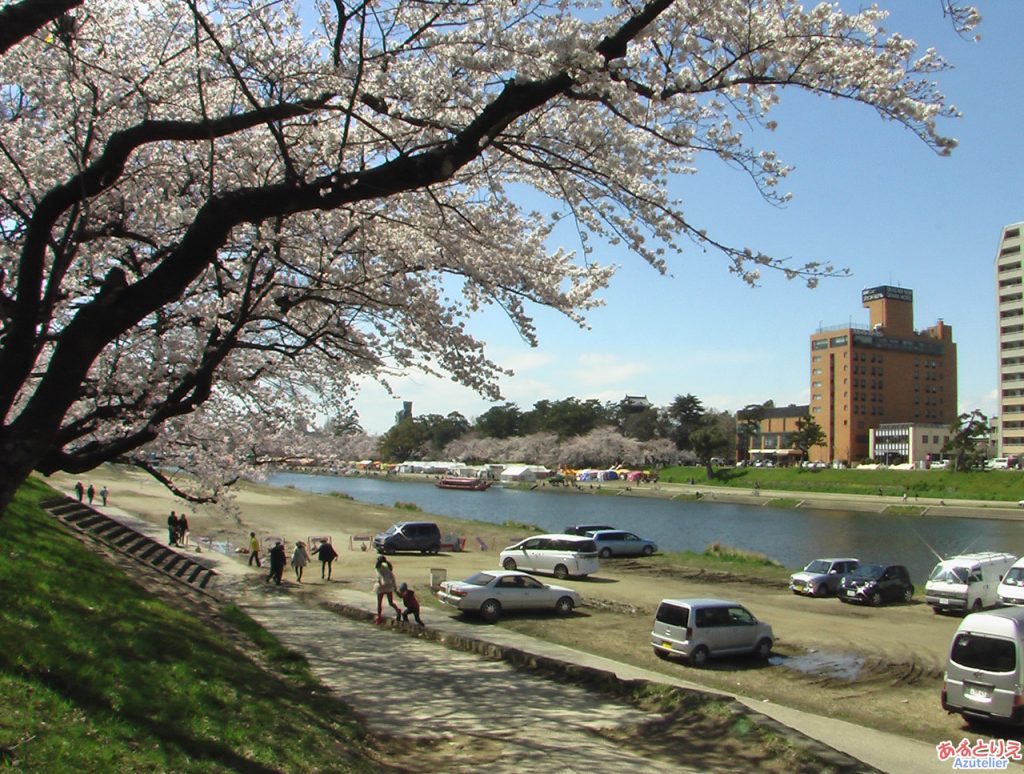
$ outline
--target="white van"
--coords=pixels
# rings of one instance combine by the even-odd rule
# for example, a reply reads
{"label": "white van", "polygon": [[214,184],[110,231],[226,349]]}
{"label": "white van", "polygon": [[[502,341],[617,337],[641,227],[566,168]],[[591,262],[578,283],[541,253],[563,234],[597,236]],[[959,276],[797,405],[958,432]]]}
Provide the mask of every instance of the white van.
{"label": "white van", "polygon": [[981,552],[956,556],[939,562],[930,575],[925,587],[925,601],[937,612],[977,612],[985,608],[999,606],[998,589],[1001,581],[1018,559],[1010,553]]}
{"label": "white van", "polygon": [[1013,565],[1005,575],[997,590],[999,602],[1004,605],[1024,605],[1024,558]]}
{"label": "white van", "polygon": [[1019,724],[1024,722],[1024,670],[1022,662],[1022,643],[1024,639],[1024,606],[967,615],[954,635],[946,668],[942,693],[942,706],[947,712],[960,714],[969,722],[974,719]]}
{"label": "white van", "polygon": [[583,536],[563,534],[550,534],[531,537],[501,551],[500,558],[503,569],[549,573],[560,579],[571,577],[583,577],[599,570],[598,550],[594,539],[589,536]]}

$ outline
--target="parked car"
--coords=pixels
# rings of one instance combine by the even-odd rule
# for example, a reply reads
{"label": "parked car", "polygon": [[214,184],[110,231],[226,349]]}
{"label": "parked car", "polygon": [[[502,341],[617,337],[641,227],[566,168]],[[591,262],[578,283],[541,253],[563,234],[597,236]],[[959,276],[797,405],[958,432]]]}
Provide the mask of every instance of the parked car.
{"label": "parked car", "polygon": [[838,596],[841,602],[879,605],[885,602],[894,602],[898,601],[909,602],[912,598],[914,591],[906,566],[891,564],[862,564],[847,577],[841,581]]}
{"label": "parked car", "polygon": [[967,615],[961,623],[954,636],[946,666],[941,697],[941,705],[947,712],[960,714],[970,723],[976,720],[1001,722],[1019,725],[1024,724],[1024,611],[1021,606]]}
{"label": "parked car", "polygon": [[601,529],[588,532],[589,536],[593,538],[598,550],[599,558],[635,556],[649,556],[657,551],[657,545],[652,541],[641,538],[630,532],[608,529]]}
{"label": "parked car", "polygon": [[526,571],[550,573],[561,580],[570,576],[583,577],[599,569],[597,546],[591,537],[564,534],[550,534],[530,537],[501,551],[500,560],[503,568],[507,570],[521,569]]}
{"label": "parked car", "polygon": [[801,594],[819,597],[834,595],[838,592],[841,581],[859,566],[859,560],[855,558],[824,558],[812,561],[801,571],[791,575],[789,587],[794,594]]}
{"label": "parked car", "polygon": [[663,659],[673,656],[683,656],[693,667],[704,667],[709,657],[749,653],[766,660],[770,654],[773,643],[773,632],[769,625],[760,621],[743,606],[735,602],[716,599],[663,599],[657,609],[650,639],[655,655]]}
{"label": "parked car", "polygon": [[591,532],[599,530],[613,530],[617,528],[605,525],[580,524],[566,527],[565,534],[586,536]]}
{"label": "parked car", "polygon": [[579,593],[569,588],[545,584],[525,573],[517,571],[493,570],[480,572],[464,580],[442,582],[437,593],[439,601],[463,611],[479,613],[486,621],[495,622],[505,611],[524,610],[551,610],[564,615],[572,612],[574,608],[582,603]]}
{"label": "parked car", "polygon": [[391,554],[397,551],[419,551],[423,553],[437,554],[440,550],[441,540],[441,534],[437,524],[430,522],[398,522],[384,532],[376,535],[373,540],[374,548],[380,553]]}

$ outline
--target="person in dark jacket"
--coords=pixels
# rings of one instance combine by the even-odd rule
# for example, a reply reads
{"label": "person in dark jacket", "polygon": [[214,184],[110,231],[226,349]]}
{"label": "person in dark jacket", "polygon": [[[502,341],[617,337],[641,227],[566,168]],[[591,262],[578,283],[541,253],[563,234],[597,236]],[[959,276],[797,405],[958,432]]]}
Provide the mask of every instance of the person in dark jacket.
{"label": "person in dark jacket", "polygon": [[176,545],[178,541],[178,532],[179,522],[176,512],[172,510],[167,520],[168,536],[168,545]]}
{"label": "person in dark jacket", "polygon": [[287,559],[285,548],[281,541],[277,541],[276,545],[269,551],[270,567],[270,573],[267,578],[268,583],[272,578],[277,585],[281,585],[283,572],[286,565]]}
{"label": "person in dark jacket", "polygon": [[323,541],[314,552],[322,564],[322,579],[331,580],[332,568],[332,564],[338,555],[332,544],[327,541]]}
{"label": "person in dark jacket", "polygon": [[400,615],[403,622],[408,622],[410,613],[414,618],[419,627],[424,625],[420,617],[420,605],[414,591],[409,587],[407,583],[403,582],[398,586],[398,592],[405,608]]}

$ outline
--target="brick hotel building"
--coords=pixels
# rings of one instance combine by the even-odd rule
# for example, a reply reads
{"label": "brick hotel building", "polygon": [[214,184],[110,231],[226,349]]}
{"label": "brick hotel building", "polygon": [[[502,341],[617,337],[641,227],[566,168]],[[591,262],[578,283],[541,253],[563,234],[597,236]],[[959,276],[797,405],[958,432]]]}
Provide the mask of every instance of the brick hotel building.
{"label": "brick hotel building", "polygon": [[869,431],[885,423],[902,423],[951,425],[957,417],[957,372],[956,349],[951,328],[940,319],[931,327],[919,332],[913,328],[913,290],[887,285],[866,289],[862,293],[863,306],[869,310],[870,322],[868,328],[857,328],[848,324],[818,329],[810,338],[810,414],[825,433],[826,444],[810,449],[811,460],[840,461],[850,464],[862,461],[869,456]]}

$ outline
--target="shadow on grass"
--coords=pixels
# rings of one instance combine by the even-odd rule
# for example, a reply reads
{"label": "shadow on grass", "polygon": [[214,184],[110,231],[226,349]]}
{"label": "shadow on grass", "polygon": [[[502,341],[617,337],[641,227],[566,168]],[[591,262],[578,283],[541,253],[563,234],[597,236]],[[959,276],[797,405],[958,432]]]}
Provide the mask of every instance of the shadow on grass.
{"label": "shadow on grass", "polygon": [[[235,624],[253,640],[266,662],[299,679],[262,669],[224,637],[193,616],[153,598],[120,571],[93,555],[33,503],[50,492],[37,483],[4,514],[4,561],[0,562],[0,583],[5,587],[5,602],[0,611],[0,671],[55,694],[98,727],[103,747],[124,745],[123,753],[103,752],[129,767],[152,768],[153,750],[158,747],[163,769],[213,765],[243,772],[318,769],[324,759],[365,769],[359,741],[362,735],[346,706],[317,689],[304,659],[281,648],[257,625],[242,626],[235,613]],[[95,750],[60,748],[64,740],[54,738],[49,749],[38,743],[33,767],[46,764],[47,755],[59,756],[68,765],[86,766]],[[146,747],[149,758],[132,759],[133,751]]]}

